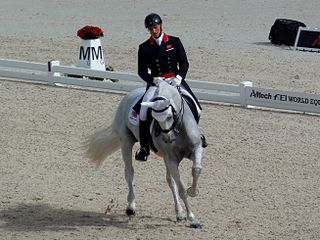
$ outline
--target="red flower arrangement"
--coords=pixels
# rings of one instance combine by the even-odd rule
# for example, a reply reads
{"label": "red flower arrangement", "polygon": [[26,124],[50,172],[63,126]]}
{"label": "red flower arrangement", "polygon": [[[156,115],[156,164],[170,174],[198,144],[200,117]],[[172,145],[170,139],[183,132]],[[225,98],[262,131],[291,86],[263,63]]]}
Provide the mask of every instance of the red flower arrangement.
{"label": "red flower arrangement", "polygon": [[82,39],[86,40],[93,39],[97,39],[104,36],[104,34],[101,28],[94,26],[90,26],[88,25],[82,28],[77,31],[77,36],[78,36]]}

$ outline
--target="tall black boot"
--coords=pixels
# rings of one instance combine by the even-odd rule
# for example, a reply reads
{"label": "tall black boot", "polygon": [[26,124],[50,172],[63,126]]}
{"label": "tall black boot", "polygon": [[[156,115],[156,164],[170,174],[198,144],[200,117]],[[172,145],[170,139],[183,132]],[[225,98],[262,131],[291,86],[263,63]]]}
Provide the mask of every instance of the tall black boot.
{"label": "tall black boot", "polygon": [[140,145],[140,149],[136,152],[135,157],[136,160],[143,161],[147,161],[147,157],[148,157],[150,153],[149,142],[149,128],[148,130],[149,125],[147,121],[144,121],[140,120],[139,133]]}

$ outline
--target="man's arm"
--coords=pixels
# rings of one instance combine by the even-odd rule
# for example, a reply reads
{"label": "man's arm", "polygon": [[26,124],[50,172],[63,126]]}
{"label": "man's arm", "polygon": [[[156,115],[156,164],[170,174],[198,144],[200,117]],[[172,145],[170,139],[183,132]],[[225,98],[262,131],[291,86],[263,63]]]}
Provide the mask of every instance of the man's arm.
{"label": "man's arm", "polygon": [[182,79],[185,79],[186,76],[188,71],[189,65],[186,53],[184,47],[179,38],[177,38],[177,40],[178,54],[177,59],[179,66],[178,70],[177,75],[180,75]]}
{"label": "man's arm", "polygon": [[146,82],[153,85],[153,77],[152,75],[148,73],[148,67],[145,56],[144,52],[143,47],[139,46],[138,55],[138,75]]}

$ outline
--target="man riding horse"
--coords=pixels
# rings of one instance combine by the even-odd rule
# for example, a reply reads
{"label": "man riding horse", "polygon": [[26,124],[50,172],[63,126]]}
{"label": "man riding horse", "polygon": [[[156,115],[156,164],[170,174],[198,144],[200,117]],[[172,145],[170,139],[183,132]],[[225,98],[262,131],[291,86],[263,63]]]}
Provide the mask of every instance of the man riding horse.
{"label": "man riding horse", "polygon": [[[179,38],[165,34],[162,30],[162,20],[158,14],[152,13],[145,17],[145,26],[148,30],[151,36],[148,40],[140,44],[138,54],[138,74],[147,84],[146,91],[141,102],[148,102],[153,98],[156,88],[154,84],[160,80],[164,80],[172,85],[188,92],[194,102],[197,113],[194,115],[198,124],[202,108],[199,102],[186,82],[185,79],[189,66],[185,50]],[[149,125],[147,118],[148,107],[141,105],[140,114],[140,125],[139,129],[140,147],[135,156],[135,160],[146,161],[150,153],[149,142]],[[205,137],[201,135],[202,147],[206,147],[207,145]]]}

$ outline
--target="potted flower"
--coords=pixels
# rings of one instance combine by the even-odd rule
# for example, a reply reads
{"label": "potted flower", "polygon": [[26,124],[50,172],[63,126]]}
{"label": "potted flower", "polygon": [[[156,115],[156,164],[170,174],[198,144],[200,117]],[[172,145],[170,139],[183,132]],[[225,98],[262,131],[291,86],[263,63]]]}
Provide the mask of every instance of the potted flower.
{"label": "potted flower", "polygon": [[79,56],[77,66],[96,70],[101,70],[105,71],[105,63],[101,44],[100,37],[104,37],[104,33],[103,31],[100,27],[87,25],[81,28],[77,31],[77,36],[81,38],[81,40],[79,52]]}
{"label": "potted flower", "polygon": [[104,36],[104,34],[101,28],[96,26],[91,26],[87,25],[77,31],[77,36],[84,40],[88,40],[97,39]]}

